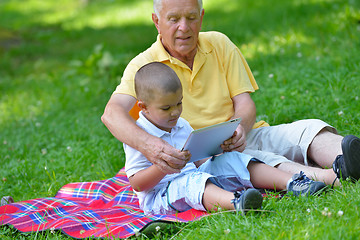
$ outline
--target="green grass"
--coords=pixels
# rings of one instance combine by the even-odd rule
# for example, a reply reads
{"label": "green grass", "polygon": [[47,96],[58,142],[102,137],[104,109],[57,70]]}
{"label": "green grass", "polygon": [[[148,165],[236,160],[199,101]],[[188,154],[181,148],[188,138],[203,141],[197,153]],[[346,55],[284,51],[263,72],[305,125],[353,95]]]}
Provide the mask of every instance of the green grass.
{"label": "green grass", "polygon": [[[127,63],[137,54],[149,47],[155,40],[157,32],[151,21],[152,4],[150,0],[35,1],[2,0],[0,7],[0,196],[11,195],[18,201],[54,195],[60,187],[70,182],[99,180],[111,177],[124,165],[124,156],[121,143],[112,136],[100,120],[104,107],[117,84]],[[216,30],[227,34],[241,50],[248,61],[260,87],[259,91],[252,95],[257,105],[258,118],[267,120],[271,125],[307,118],[319,118],[328,122],[338,129],[340,133],[360,135],[359,71],[360,67],[360,5],[358,1],[312,0],[286,1],[204,0],[205,13],[203,31]],[[176,233],[174,239],[240,239],[244,238],[271,239],[358,239],[359,228],[360,185],[345,182],[344,186],[319,197],[300,198],[266,199],[261,214],[250,214],[246,218],[229,213],[213,215],[195,223],[175,225],[171,233],[158,234],[156,238],[169,238]],[[0,227],[0,239],[70,239],[59,233],[42,233],[22,234],[9,227]]]}

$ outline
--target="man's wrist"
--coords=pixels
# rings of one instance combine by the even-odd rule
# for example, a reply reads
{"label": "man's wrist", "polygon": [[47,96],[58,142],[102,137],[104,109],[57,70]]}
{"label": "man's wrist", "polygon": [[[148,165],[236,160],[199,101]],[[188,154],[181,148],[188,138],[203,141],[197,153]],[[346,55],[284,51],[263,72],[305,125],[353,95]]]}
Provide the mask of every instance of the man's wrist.
{"label": "man's wrist", "polygon": [[145,132],[137,143],[136,149],[137,149],[146,156],[148,155],[146,154],[153,152],[154,150],[154,144],[152,143],[156,142],[157,138],[157,137],[154,136],[146,132]]}

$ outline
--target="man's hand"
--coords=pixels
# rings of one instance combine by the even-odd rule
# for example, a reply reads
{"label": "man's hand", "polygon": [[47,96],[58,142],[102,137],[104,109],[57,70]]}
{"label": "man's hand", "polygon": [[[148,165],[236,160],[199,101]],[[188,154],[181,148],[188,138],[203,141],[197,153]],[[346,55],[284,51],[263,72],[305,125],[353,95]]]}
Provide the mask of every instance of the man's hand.
{"label": "man's hand", "polygon": [[156,165],[163,172],[167,174],[179,173],[180,171],[186,164],[190,159],[191,155],[190,155],[189,151],[181,151],[173,147],[165,141],[159,138],[152,136],[151,140],[147,141],[147,145],[142,152],[149,161]]}
{"label": "man's hand", "polygon": [[239,125],[234,133],[232,137],[225,141],[224,142],[221,146],[222,148],[225,152],[236,151],[242,152],[245,150],[246,144],[246,133],[244,129],[240,123]]}

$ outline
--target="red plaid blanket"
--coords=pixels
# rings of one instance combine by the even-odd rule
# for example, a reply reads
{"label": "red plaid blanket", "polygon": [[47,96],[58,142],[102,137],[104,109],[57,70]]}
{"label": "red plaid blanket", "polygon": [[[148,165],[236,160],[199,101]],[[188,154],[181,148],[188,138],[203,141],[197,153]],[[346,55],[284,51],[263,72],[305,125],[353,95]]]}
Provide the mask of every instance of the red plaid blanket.
{"label": "red plaid blanket", "polygon": [[193,209],[188,211],[172,215],[155,215],[145,216],[142,210],[139,209],[138,200],[130,185],[123,168],[115,177],[106,180],[91,182],[70,183],[62,187],[58,192],[55,197],[44,198],[18,202],[0,207],[0,225],[11,225],[23,232],[51,230],[59,230],[68,235],[75,238],[100,237],[103,238],[127,238],[137,233],[148,224],[155,221],[186,222],[196,220],[206,215],[206,212],[198,211]]}

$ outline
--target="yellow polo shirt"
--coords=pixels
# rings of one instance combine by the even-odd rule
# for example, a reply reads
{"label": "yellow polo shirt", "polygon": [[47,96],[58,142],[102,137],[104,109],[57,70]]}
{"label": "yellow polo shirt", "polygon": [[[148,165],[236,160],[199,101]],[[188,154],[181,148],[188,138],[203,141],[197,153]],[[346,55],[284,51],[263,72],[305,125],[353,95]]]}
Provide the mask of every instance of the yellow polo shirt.
{"label": "yellow polo shirt", "polygon": [[[187,120],[195,130],[204,127],[229,120],[234,114],[233,104],[231,98],[239,94],[246,92],[253,92],[259,88],[246,61],[237,47],[224,34],[217,32],[200,32],[198,42],[198,49],[194,61],[192,70],[185,64],[179,60],[171,56],[164,48],[158,35],[156,42],[149,48],[130,61],[123,74],[120,85],[118,85],[114,93],[128,94],[136,98],[134,86],[134,76],[138,69],[147,63],[155,61],[161,62],[171,67],[177,74],[183,86],[183,111],[181,116]],[[255,124],[254,128],[267,125],[264,121]]]}

